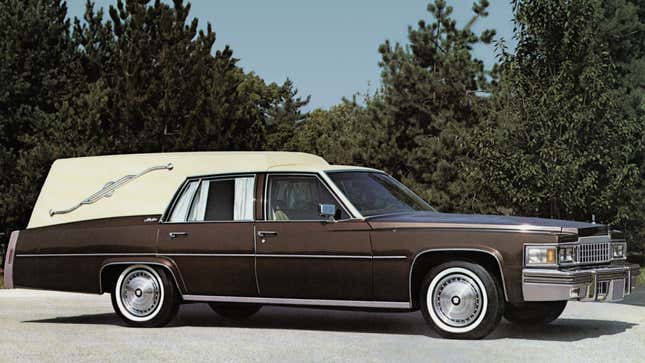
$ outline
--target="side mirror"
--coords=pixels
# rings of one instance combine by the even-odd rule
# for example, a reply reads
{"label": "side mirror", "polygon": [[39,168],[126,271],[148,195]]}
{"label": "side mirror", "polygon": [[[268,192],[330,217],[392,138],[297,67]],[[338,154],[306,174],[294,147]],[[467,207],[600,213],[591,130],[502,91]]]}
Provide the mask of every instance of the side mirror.
{"label": "side mirror", "polygon": [[332,204],[319,204],[320,216],[325,218],[326,220],[330,222],[334,222],[337,211],[337,209],[336,205]]}

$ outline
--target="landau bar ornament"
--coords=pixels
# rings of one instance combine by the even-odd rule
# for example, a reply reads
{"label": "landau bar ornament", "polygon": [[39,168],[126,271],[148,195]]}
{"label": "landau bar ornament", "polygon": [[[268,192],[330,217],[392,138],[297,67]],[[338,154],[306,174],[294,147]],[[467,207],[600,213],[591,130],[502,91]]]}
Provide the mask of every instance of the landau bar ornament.
{"label": "landau bar ornament", "polygon": [[66,214],[74,211],[84,205],[87,205],[95,203],[103,198],[111,197],[117,189],[130,182],[150,172],[158,170],[173,170],[173,163],[167,163],[169,164],[150,167],[137,174],[133,174],[127,175],[115,181],[110,181],[103,186],[99,191],[84,199],[82,201],[70,208],[61,210],[56,210],[50,209],[48,214],[52,217],[58,214]]}

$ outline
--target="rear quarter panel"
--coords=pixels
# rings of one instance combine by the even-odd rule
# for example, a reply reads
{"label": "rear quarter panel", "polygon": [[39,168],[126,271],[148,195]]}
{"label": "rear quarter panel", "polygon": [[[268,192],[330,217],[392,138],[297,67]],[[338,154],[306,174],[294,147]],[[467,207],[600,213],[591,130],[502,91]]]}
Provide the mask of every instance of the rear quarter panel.
{"label": "rear quarter panel", "polygon": [[106,259],[121,256],[140,256],[155,255],[156,248],[157,223],[143,223],[144,219],[152,216],[135,216],[86,221],[29,229],[21,231],[16,250],[14,269],[14,282],[17,287],[25,287],[75,292],[99,293],[100,287],[99,275],[102,264]]}

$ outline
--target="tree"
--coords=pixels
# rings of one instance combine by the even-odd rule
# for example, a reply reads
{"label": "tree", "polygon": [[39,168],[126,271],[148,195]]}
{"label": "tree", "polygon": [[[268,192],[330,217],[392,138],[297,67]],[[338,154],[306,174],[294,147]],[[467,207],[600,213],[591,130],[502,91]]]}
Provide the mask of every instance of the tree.
{"label": "tree", "polygon": [[419,21],[417,28],[408,28],[409,46],[386,42],[380,46],[382,75],[382,97],[373,100],[370,108],[375,134],[368,138],[362,148],[367,151],[362,155],[363,163],[380,167],[407,182],[433,205],[444,211],[471,210],[468,181],[463,172],[471,150],[469,141],[473,131],[486,116],[487,98],[479,96],[479,91],[486,90],[489,86],[483,63],[472,55],[472,47],[479,43],[490,43],[495,33],[492,29],[476,34],[472,28],[476,22],[487,15],[488,0],[481,0],[473,4],[473,18],[461,28],[451,16],[453,9],[442,0],[438,0],[426,8],[434,18],[432,22]]}
{"label": "tree", "polygon": [[66,4],[60,1],[27,1],[7,0],[0,2],[0,171],[0,232],[8,233],[29,218],[31,207],[36,198],[43,177],[39,162],[32,157],[36,153],[34,139],[39,130],[53,126],[57,110],[65,99],[70,86],[69,77],[73,55],[69,33],[69,22],[66,18]]}
{"label": "tree", "polygon": [[618,81],[616,68],[612,63],[608,44],[600,30],[605,19],[600,0],[579,0],[563,1],[554,0],[514,1],[517,45],[515,54],[507,55],[502,64],[501,86],[494,100],[497,108],[493,124],[482,135],[478,152],[482,191],[515,214],[590,221],[593,214],[599,222],[620,225],[632,217],[638,201],[633,199],[639,176],[635,161],[643,123],[620,106],[625,92]]}
{"label": "tree", "polygon": [[[645,125],[645,0],[609,0],[602,3],[606,19],[600,26],[601,32],[604,36],[609,47],[609,53],[616,68],[618,82],[623,92],[621,99],[622,107],[630,116],[641,120],[640,125]],[[625,224],[625,229],[631,239],[637,241],[644,241],[641,249],[645,251],[645,203],[640,202],[637,206],[636,213],[630,213],[630,217]],[[641,152],[636,157],[636,162],[640,169],[640,181],[633,200],[645,200],[645,148],[645,131],[641,139]]]}
{"label": "tree", "polygon": [[293,133],[293,137],[289,139],[284,149],[311,153],[323,156],[329,163],[350,165],[354,163],[359,153],[359,144],[363,137],[370,135],[366,131],[368,113],[365,107],[359,105],[354,101],[345,100],[340,104],[332,107],[328,110],[316,109],[309,114],[306,120],[298,124]]}
{"label": "tree", "polygon": [[104,154],[197,150],[248,150],[277,148],[283,145],[269,145],[274,133],[290,132],[302,116],[300,110],[309,100],[299,98],[293,82],[288,80],[283,84],[267,83],[255,74],[243,72],[228,46],[213,52],[215,34],[209,24],[201,30],[197,19],[189,17],[190,5],[178,0],[171,5],[157,1],[118,0],[109,10],[109,19],[104,19],[103,8],[95,11],[93,3],[88,0],[83,21],[75,18],[72,31],[64,2],[0,1],[0,41],[2,45],[0,72],[0,164],[2,168],[0,198],[0,230],[7,231],[24,228],[49,166],[57,158]]}

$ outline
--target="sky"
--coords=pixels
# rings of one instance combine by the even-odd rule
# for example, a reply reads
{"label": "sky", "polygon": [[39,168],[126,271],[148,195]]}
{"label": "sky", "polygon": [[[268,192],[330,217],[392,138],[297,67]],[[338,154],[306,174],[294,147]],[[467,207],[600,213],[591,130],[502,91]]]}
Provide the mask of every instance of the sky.
{"label": "sky", "polygon": [[[210,21],[217,36],[215,49],[220,49],[229,44],[245,71],[253,71],[267,81],[281,83],[288,78],[294,81],[301,96],[311,95],[311,102],[305,109],[327,108],[356,93],[373,92],[379,85],[380,74],[378,46],[387,39],[393,42],[406,43],[408,25],[415,26],[420,19],[430,22],[431,18],[425,7],[430,0],[250,0],[192,0],[191,17],[197,17],[202,28]],[[502,37],[512,47],[512,12],[510,0],[490,0],[489,17],[481,20],[476,26],[476,30],[491,28],[497,31],[496,39]],[[472,15],[472,0],[449,0],[458,24],[464,24]],[[483,60],[488,67],[495,62],[494,45],[476,47],[474,56]],[[85,0],[67,0],[70,17],[82,17],[85,7]],[[106,9],[117,0],[96,0],[96,8],[102,7]]]}

